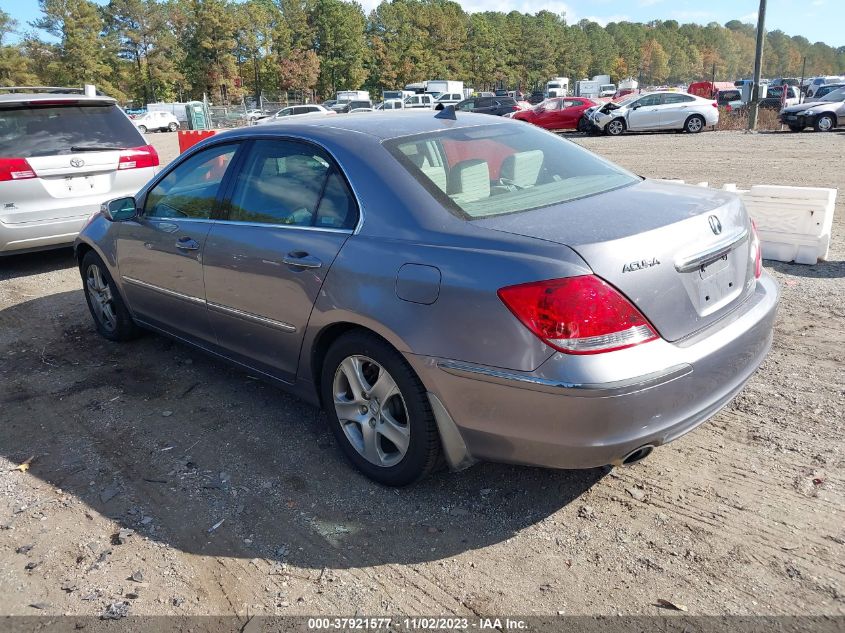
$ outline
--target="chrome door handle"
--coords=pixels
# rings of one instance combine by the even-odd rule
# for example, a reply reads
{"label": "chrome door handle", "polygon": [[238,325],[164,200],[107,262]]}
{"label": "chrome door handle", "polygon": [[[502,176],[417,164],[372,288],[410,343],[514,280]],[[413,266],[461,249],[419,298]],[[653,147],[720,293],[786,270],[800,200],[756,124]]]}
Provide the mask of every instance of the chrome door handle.
{"label": "chrome door handle", "polygon": [[316,269],[322,267],[322,262],[318,258],[311,256],[306,253],[296,252],[292,252],[285,256],[282,260],[283,263],[290,266],[302,268],[312,268]]}
{"label": "chrome door handle", "polygon": [[177,249],[186,250],[198,250],[200,246],[198,242],[193,239],[189,237],[182,237],[177,240],[175,245]]}

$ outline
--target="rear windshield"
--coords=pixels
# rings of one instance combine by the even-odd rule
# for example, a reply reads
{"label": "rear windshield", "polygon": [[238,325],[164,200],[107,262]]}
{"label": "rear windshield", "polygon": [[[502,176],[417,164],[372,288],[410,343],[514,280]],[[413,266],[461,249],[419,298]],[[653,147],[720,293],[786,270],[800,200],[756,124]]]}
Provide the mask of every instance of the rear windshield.
{"label": "rear windshield", "polygon": [[143,138],[126,116],[114,105],[69,105],[37,107],[27,106],[0,110],[0,156],[25,158],[73,153],[72,146],[115,148],[137,147],[144,144]]}
{"label": "rear windshield", "polygon": [[499,125],[460,128],[385,141],[385,148],[448,209],[463,219],[482,218],[524,211],[557,204],[627,186],[639,181],[638,177],[555,135],[529,125]]}

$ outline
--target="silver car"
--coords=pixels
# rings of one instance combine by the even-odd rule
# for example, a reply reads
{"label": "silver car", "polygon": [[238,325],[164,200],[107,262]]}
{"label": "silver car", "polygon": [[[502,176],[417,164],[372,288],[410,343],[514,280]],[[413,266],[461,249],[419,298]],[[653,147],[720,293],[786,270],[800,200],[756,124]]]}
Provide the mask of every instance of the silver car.
{"label": "silver car", "polygon": [[11,254],[71,245],[88,218],[97,212],[103,202],[118,196],[134,195],[158,170],[159,160],[155,149],[147,143],[114,99],[101,96],[87,96],[71,89],[50,88],[48,92],[5,88],[10,92],[0,94],[0,256]]}
{"label": "silver car", "polygon": [[610,102],[591,111],[588,116],[589,121],[595,129],[611,136],[617,136],[627,132],[674,130],[697,133],[717,125],[719,117],[718,105],[716,101],[685,93],[666,91],[632,95],[617,103]]}
{"label": "silver car", "polygon": [[411,483],[444,463],[457,470],[481,459],[568,469],[634,462],[698,426],[727,404],[761,364],[770,346],[778,296],[776,284],[762,269],[759,240],[740,199],[730,193],[642,179],[553,134],[512,120],[449,111],[384,113],[377,117],[308,118],[286,125],[240,129],[211,137],[186,152],[133,198],[112,201],[84,230],[75,246],[87,299],[98,332],[111,340],[128,340],[144,328],[170,335],[258,372],[325,410],[337,441],[353,464],[376,481],[396,486]]}

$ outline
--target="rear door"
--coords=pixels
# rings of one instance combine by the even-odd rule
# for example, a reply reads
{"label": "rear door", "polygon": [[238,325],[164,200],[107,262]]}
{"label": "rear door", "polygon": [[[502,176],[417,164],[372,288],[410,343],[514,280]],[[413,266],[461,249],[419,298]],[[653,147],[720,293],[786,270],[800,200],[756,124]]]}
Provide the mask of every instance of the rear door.
{"label": "rear door", "polygon": [[226,220],[215,223],[208,237],[204,258],[204,272],[209,315],[218,343],[235,359],[287,381],[294,380],[303,335],[315,300],[327,273],[341,247],[351,234],[358,220],[358,207],[339,168],[325,151],[314,145],[292,140],[262,139],[253,142],[231,187]]}
{"label": "rear door", "polygon": [[137,221],[120,223],[117,243],[117,260],[126,298],[137,316],[154,325],[197,342],[214,343],[214,338],[207,315],[202,263],[207,238],[219,201],[222,185],[239,147],[238,143],[226,143],[207,148],[182,161],[158,181],[139,204],[144,205]]}
{"label": "rear door", "polygon": [[660,128],[665,129],[682,129],[686,120],[693,111],[691,108],[695,105],[696,101],[695,97],[679,93],[675,94],[663,94],[662,104],[659,106],[660,120]]}
{"label": "rear door", "polygon": [[661,94],[651,94],[641,98],[631,106],[627,119],[627,128],[633,131],[655,129],[659,128],[660,122],[660,114],[659,107],[661,103]]}

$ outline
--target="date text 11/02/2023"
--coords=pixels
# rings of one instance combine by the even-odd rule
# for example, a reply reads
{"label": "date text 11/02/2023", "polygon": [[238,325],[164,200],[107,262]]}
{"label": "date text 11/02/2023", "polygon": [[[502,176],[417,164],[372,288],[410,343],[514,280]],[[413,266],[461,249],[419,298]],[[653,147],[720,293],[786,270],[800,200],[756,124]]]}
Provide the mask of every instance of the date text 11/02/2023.
{"label": "date text 11/02/2023", "polygon": [[527,624],[524,620],[507,618],[480,618],[472,619],[460,617],[410,617],[398,619],[383,617],[319,617],[308,619],[307,625],[309,630],[377,630],[381,629],[400,630],[450,630],[527,630]]}

